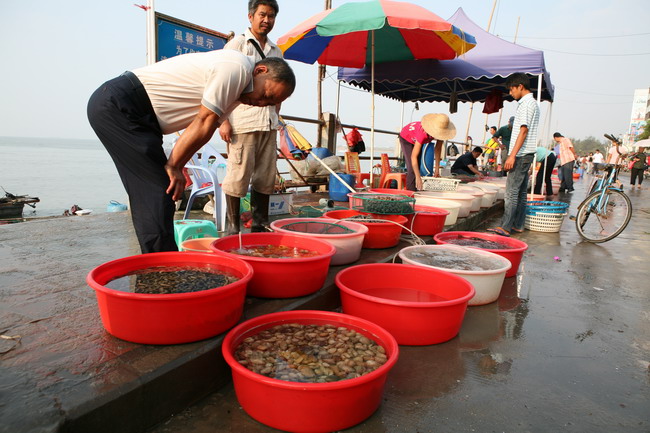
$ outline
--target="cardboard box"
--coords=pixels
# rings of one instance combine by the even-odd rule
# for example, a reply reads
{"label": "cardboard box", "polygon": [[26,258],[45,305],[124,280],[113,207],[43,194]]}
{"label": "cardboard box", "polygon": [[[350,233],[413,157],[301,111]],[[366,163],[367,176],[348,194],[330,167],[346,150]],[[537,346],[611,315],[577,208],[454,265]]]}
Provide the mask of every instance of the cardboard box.
{"label": "cardboard box", "polygon": [[293,193],[283,193],[279,194],[271,194],[269,202],[269,215],[273,215],[290,214],[290,208],[293,203]]}

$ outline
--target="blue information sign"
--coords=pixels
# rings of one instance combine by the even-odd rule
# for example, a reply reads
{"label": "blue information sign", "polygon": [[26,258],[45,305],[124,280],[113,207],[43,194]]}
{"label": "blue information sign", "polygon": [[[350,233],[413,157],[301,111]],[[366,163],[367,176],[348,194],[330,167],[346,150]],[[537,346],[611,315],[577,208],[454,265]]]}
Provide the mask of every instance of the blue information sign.
{"label": "blue information sign", "polygon": [[221,49],[228,42],[229,35],[205,28],[156,12],[156,61],[160,61],[172,57],[183,54],[198,52],[203,52]]}

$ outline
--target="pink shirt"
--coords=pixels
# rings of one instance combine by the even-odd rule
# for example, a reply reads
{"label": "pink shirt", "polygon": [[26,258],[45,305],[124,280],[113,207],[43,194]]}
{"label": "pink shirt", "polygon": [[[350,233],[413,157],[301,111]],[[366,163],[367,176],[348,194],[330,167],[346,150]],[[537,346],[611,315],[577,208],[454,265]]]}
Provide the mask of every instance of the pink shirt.
{"label": "pink shirt", "polygon": [[400,136],[410,143],[415,144],[416,141],[421,144],[425,144],[430,142],[434,139],[427,134],[421,126],[421,122],[418,121],[407,124],[400,132]]}
{"label": "pink shirt", "polygon": [[560,152],[560,156],[561,166],[567,163],[575,160],[575,157],[573,153],[570,149],[573,148],[572,142],[566,137],[561,137],[559,144]]}

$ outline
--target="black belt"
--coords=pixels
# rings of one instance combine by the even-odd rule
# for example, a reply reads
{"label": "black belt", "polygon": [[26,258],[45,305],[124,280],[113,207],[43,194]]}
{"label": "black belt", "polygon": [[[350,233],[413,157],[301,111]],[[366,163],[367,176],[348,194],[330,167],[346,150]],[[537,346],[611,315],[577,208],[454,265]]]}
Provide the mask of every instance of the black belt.
{"label": "black belt", "polygon": [[133,72],[129,71],[125,71],[121,76],[127,78],[132,85],[134,89],[139,96],[144,97],[148,100],[149,98],[147,93],[143,85],[137,76]]}

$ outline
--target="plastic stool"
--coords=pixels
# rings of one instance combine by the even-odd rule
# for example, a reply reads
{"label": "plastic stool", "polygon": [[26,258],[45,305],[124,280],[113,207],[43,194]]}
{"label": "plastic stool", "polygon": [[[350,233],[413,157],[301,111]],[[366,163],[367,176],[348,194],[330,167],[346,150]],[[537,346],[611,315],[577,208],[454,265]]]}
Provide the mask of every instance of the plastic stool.
{"label": "plastic stool", "polygon": [[179,249],[182,242],[189,239],[208,237],[218,237],[215,222],[208,220],[197,220],[185,219],[174,221],[175,241]]}

